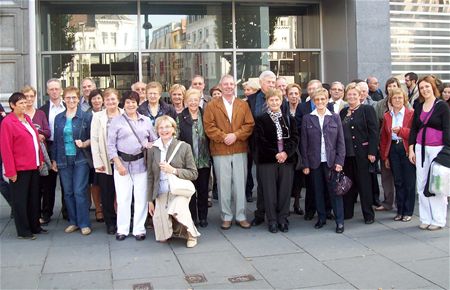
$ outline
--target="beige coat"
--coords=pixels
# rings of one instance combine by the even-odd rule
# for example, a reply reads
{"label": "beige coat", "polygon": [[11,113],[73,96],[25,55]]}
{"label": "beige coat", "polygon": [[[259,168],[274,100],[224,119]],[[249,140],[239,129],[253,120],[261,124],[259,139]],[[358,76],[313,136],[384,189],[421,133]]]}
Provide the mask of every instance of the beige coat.
{"label": "beige coat", "polygon": [[[104,173],[108,175],[112,175],[112,170],[111,163],[108,157],[107,150],[107,126],[108,118],[106,110],[102,110],[102,111],[94,113],[91,124],[91,148],[93,160],[94,168],[96,168],[96,172]],[[105,172],[99,171],[98,172],[97,168],[102,167],[103,165],[105,168]],[[121,114],[123,114],[123,109],[119,109]]]}

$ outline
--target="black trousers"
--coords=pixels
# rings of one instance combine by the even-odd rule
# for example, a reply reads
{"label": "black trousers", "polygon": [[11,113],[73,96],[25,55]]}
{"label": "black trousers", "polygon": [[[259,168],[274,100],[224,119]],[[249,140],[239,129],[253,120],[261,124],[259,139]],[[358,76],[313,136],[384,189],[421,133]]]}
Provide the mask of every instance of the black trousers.
{"label": "black trousers", "polygon": [[17,171],[17,178],[16,182],[10,182],[11,198],[14,214],[14,218],[17,234],[19,236],[29,236],[34,233],[38,233],[41,229],[39,221],[40,212],[39,193],[39,180],[40,178],[38,170],[29,170],[25,171]]}
{"label": "black trousers", "polygon": [[116,194],[115,189],[114,179],[113,175],[109,175],[102,173],[98,173],[97,178],[98,176],[98,184],[101,189],[101,200],[104,218],[105,224],[108,227],[112,226],[116,226],[116,222],[117,218],[114,206],[115,198]]}
{"label": "black trousers", "polygon": [[272,163],[268,164],[260,164],[260,175],[262,183],[258,185],[262,190],[264,196],[266,216],[269,224],[283,224],[287,223],[287,218],[289,214],[290,199],[292,188],[294,173],[294,164],[290,163],[279,164],[277,163]]}
{"label": "black trousers", "polygon": [[191,216],[194,222],[197,222],[198,219],[202,220],[206,220],[208,213],[208,189],[210,173],[210,168],[208,167],[206,168],[202,168],[198,169],[198,178],[193,182],[196,189],[196,193],[192,196],[189,204],[189,208],[191,213]]}
{"label": "black trousers", "polygon": [[246,189],[245,194],[246,192],[246,198],[252,197],[252,195],[254,184],[252,173],[253,159],[253,154],[249,151],[247,155],[247,172]]}
{"label": "black trousers", "polygon": [[365,220],[369,220],[374,219],[375,215],[372,206],[373,199],[371,178],[369,171],[369,161],[367,158],[349,157],[345,157],[344,171],[347,176],[352,180],[353,184],[351,188],[344,197],[344,219],[351,219],[354,215],[354,205],[357,199],[359,192],[362,212]]}
{"label": "black trousers", "polygon": [[263,181],[262,180],[261,175],[264,175],[264,173],[261,173],[261,168],[260,164],[256,164],[256,177],[258,186],[257,187],[257,196],[256,209],[254,213],[255,217],[256,218],[264,220],[265,216],[265,204],[262,186]]}

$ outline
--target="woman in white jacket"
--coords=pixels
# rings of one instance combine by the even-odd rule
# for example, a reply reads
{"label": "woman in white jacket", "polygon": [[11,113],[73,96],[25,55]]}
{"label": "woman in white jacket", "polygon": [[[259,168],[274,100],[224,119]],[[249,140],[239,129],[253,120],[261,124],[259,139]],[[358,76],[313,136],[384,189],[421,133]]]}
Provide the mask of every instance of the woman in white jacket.
{"label": "woman in white jacket", "polygon": [[104,218],[107,230],[107,233],[112,235],[116,233],[116,214],[114,206],[115,196],[115,189],[112,164],[108,158],[107,149],[107,134],[110,121],[115,117],[122,114],[123,110],[118,107],[120,96],[119,92],[113,88],[108,88],[103,92],[104,97],[105,109],[99,112],[94,113],[91,124],[91,147],[93,159],[93,162],[99,185],[101,189],[101,199],[103,210]]}

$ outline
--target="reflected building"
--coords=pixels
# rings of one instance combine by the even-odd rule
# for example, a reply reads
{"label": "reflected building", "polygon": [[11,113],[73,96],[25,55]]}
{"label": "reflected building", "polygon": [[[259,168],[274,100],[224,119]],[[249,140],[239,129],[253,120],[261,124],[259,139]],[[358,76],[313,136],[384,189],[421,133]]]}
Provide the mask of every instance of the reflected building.
{"label": "reflected building", "polygon": [[327,82],[338,80],[345,83],[353,79],[376,75],[382,84],[391,74],[401,75],[410,70],[423,74],[432,72],[445,81],[450,81],[450,24],[448,20],[450,13],[449,0],[393,0],[389,1],[369,0],[290,0],[268,1],[235,0],[207,1],[167,0],[98,0],[94,1],[40,0],[31,1],[9,0],[0,2],[2,30],[0,41],[0,67],[2,74],[0,85],[0,98],[4,100],[23,85],[30,83],[38,88],[39,103],[45,101],[45,82],[50,78],[58,78],[66,85],[78,85],[83,77],[92,76],[100,88],[112,86],[125,91],[136,81],[160,81],[167,90],[174,82],[189,86],[191,77],[197,74],[205,76],[207,89],[217,83],[223,74],[233,74],[239,83],[256,77],[264,70],[269,69],[304,87],[310,79],[317,78]]}

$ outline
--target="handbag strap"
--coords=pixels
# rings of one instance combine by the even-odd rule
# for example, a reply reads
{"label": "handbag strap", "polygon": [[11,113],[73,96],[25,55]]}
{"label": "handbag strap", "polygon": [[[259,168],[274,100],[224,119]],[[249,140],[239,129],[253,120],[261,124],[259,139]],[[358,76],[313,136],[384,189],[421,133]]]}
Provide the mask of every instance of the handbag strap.
{"label": "handbag strap", "polygon": [[138,136],[134,128],[131,124],[127,117],[126,118],[125,114],[122,114],[122,116],[126,121],[128,124],[134,135],[138,141],[138,142],[141,146],[141,151],[143,148],[141,141]]}
{"label": "handbag strap", "polygon": [[176,146],[174,150],[171,155],[167,161],[167,163],[169,163],[170,165],[170,163],[174,157],[181,145],[181,142],[179,142]]}

